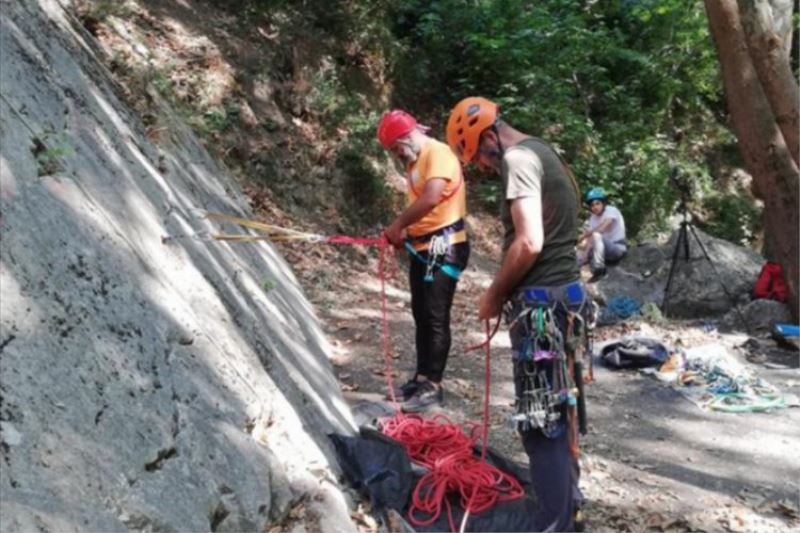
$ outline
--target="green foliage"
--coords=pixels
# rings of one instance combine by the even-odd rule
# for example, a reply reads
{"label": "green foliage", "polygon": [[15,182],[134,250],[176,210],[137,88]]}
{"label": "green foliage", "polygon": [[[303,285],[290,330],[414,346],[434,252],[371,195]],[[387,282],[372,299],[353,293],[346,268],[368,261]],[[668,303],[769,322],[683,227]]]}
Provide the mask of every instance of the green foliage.
{"label": "green foliage", "polygon": [[77,7],[79,15],[84,24],[95,24],[106,21],[109,17],[116,17],[121,18],[129,16],[133,10],[126,2],[118,0],[87,0],[78,3]]}
{"label": "green foliage", "polygon": [[[466,95],[485,95],[501,104],[505,118],[515,127],[550,141],[572,165],[582,190],[599,185],[610,191],[627,218],[631,235],[659,229],[675,207],[676,193],[667,185],[671,166],[703,167],[707,150],[730,136],[716,117],[723,112],[718,67],[701,2],[694,0],[656,0],[589,2],[558,0],[524,3],[514,1],[419,0],[403,3],[392,12],[393,30],[404,46],[395,57],[394,74],[396,104],[436,118],[443,125],[453,104]],[[706,170],[696,174],[702,189],[710,189],[710,173]]]}
{"label": "green foliage", "polygon": [[267,293],[271,291],[277,287],[276,281],[275,281],[271,279],[265,279],[262,284],[262,289]]}
{"label": "green foliage", "polygon": [[240,112],[238,106],[233,102],[229,102],[223,105],[214,106],[204,111],[196,109],[189,104],[183,102],[179,102],[173,99],[173,104],[178,110],[187,122],[194,128],[197,133],[206,138],[218,139],[221,134],[230,130],[234,124],[238,122]]}
{"label": "green foliage", "polygon": [[701,225],[702,229],[714,236],[743,245],[752,245],[756,238],[756,233],[761,230],[762,211],[741,196],[715,194],[710,196],[704,201],[703,206],[708,215],[706,221]]}
{"label": "green foliage", "polygon": [[163,96],[168,97],[172,97],[172,82],[166,74],[154,68],[150,68],[151,72],[149,82],[156,91]]}
{"label": "green foliage", "polygon": [[239,113],[231,113],[231,109],[227,109],[220,106],[215,106],[204,113],[204,120],[207,130],[211,132],[219,132],[227,130],[231,125],[232,117]]}
{"label": "green foliage", "polygon": [[499,180],[482,180],[470,179],[471,187],[469,191],[469,197],[477,200],[477,204],[488,211],[499,215],[499,211],[500,201],[502,197],[501,184]]}
{"label": "green foliage", "polygon": [[310,97],[310,107],[331,135],[337,132],[347,132],[347,136],[339,140],[336,167],[343,176],[343,199],[349,208],[345,216],[355,225],[373,224],[377,221],[385,221],[392,212],[392,195],[385,182],[384,173],[376,160],[384,156],[374,134],[380,115],[375,111],[364,111],[368,106],[363,96],[350,91],[340,80],[335,69],[327,68],[321,70],[316,77]]}
{"label": "green foliage", "polygon": [[42,176],[51,175],[63,171],[63,158],[74,153],[73,149],[64,133],[57,135],[46,135],[43,139],[33,138],[34,145],[32,152],[36,160],[37,166],[37,175]]}

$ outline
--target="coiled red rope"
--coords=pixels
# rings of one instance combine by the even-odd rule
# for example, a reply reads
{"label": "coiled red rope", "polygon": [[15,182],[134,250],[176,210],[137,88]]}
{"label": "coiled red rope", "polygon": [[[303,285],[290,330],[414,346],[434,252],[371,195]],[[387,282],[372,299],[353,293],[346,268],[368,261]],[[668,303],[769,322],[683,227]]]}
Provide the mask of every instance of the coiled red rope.
{"label": "coiled red rope", "polygon": [[[381,431],[404,445],[411,459],[429,470],[422,476],[414,490],[408,517],[413,526],[428,526],[436,522],[445,507],[451,531],[457,532],[448,495],[457,494],[466,519],[468,515],[487,511],[500,502],[524,497],[524,491],[517,479],[487,463],[490,388],[491,382],[491,340],[499,329],[500,317],[491,332],[488,320],[485,324],[486,339],[482,343],[468,347],[468,351],[480,348],[485,349],[485,374],[482,424],[470,423],[459,426],[443,415],[437,415],[429,419],[401,413],[395,394],[388,322],[388,302],[386,294],[387,249],[391,251],[390,244],[386,238],[363,238],[344,236],[330,236],[323,241],[332,244],[379,246],[379,262],[378,271],[381,287],[381,305],[384,369],[390,398],[397,415],[380,421]],[[474,450],[479,439],[482,445],[480,458],[475,456]]]}
{"label": "coiled red rope", "polygon": [[[410,523],[415,526],[429,526],[438,519],[445,506],[451,531],[459,531],[455,525],[448,494],[458,494],[461,506],[467,514],[476,514],[490,509],[499,502],[517,499],[524,496],[524,491],[517,479],[485,462],[488,442],[489,408],[491,377],[491,353],[490,342],[499,327],[500,318],[491,333],[489,321],[485,322],[486,338],[484,342],[468,349],[485,348],[485,383],[482,424],[468,423],[462,428],[443,415],[437,415],[427,420],[418,415],[403,414],[398,407],[394,389],[389,338],[387,301],[385,289],[386,277],[385,253],[388,243],[385,238],[380,244],[379,275],[381,283],[381,308],[383,329],[384,370],[391,400],[397,413],[394,417],[380,420],[381,431],[404,445],[411,459],[430,470],[419,480],[414,490],[408,516]],[[475,457],[474,450],[479,438],[482,445],[480,458]]]}
{"label": "coiled red rope", "polygon": [[525,493],[518,481],[485,461],[486,445],[483,446],[481,457],[475,457],[474,450],[477,440],[476,432],[481,428],[484,439],[489,420],[485,418],[482,428],[475,424],[467,424],[471,428],[470,435],[465,434],[462,428],[443,415],[437,415],[428,420],[416,415],[401,414],[381,422],[382,432],[402,443],[412,459],[429,470],[419,481],[413,493],[408,518],[413,526],[429,526],[438,520],[444,506],[447,513],[451,531],[459,531],[454,522],[448,494],[458,494],[464,512],[475,514],[491,509],[496,503],[521,498]]}

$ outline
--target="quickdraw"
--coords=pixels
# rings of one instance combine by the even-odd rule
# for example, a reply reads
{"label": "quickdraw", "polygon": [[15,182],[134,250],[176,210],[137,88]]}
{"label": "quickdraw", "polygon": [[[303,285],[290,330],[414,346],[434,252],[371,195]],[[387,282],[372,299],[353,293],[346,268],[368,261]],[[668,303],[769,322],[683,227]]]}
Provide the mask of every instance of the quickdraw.
{"label": "quickdraw", "polygon": [[536,307],[524,309],[512,323],[511,327],[524,327],[524,342],[520,350],[513,354],[515,369],[520,381],[519,395],[516,399],[516,411],[511,417],[511,422],[519,432],[538,428],[548,437],[556,437],[560,427],[558,423],[562,415],[558,406],[564,402],[572,403],[574,396],[570,382],[565,352],[564,339],[551,308]]}
{"label": "quickdraw", "polygon": [[[562,416],[559,406],[565,403],[570,417],[573,432],[577,429],[584,435],[587,430],[583,369],[585,359],[589,359],[591,380],[591,324],[584,319],[582,309],[566,311],[567,328],[564,335],[557,323],[555,307],[525,307],[509,326],[523,328],[524,341],[520,350],[513,353],[514,362],[520,385],[519,395],[516,399],[515,413],[509,418],[511,423],[519,432],[538,428],[546,436],[552,438],[557,436],[560,427],[558,423]],[[577,454],[577,437],[573,437],[574,449]],[[574,427],[575,415],[577,413],[577,428]]]}
{"label": "quickdraw", "polygon": [[427,282],[432,282],[434,270],[438,265],[440,268],[449,251],[449,239],[444,235],[436,235],[431,239],[428,252],[429,258],[424,279]]}
{"label": "quickdraw", "polygon": [[416,260],[426,265],[426,273],[423,281],[429,282],[433,281],[435,272],[438,270],[455,280],[459,279],[461,274],[461,270],[453,264],[444,263],[449,251],[449,240],[446,235],[432,237],[427,259],[414,248],[410,241],[406,241],[404,245],[410,256]]}

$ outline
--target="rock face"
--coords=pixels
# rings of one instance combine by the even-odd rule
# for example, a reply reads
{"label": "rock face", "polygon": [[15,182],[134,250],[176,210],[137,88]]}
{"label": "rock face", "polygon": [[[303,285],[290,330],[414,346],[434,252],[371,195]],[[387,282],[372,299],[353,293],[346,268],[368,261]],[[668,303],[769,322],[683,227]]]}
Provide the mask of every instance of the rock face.
{"label": "rock face", "polygon": [[337,476],[325,433],[351,433],[355,427],[330,369],[327,345],[312,310],[285,261],[267,244],[228,244],[186,237],[162,243],[162,236],[220,230],[218,226],[198,216],[198,209],[248,216],[243,198],[232,181],[166,106],[162,112],[171,125],[157,146],[149,142],[138,119],[122,104],[84,29],[54,0],[24,2],[3,2],[0,19],[0,118],[0,193],[2,197],[0,264],[0,520],[3,531],[222,530],[264,530],[302,496],[321,531],[353,530],[345,499],[333,480]]}
{"label": "rock face", "polygon": [[[723,240],[711,237],[699,230],[695,230],[711,261],[707,261],[695,237],[689,232],[689,251],[688,262],[683,246],[679,247],[668,303],[668,316],[691,318],[715,316],[721,315],[732,309],[733,303],[742,304],[750,301],[750,293],[764,260],[756,253]],[[650,242],[632,247],[624,259],[616,266],[609,268],[608,275],[595,284],[596,290],[601,299],[605,301],[618,296],[628,296],[640,303],[654,302],[657,306],[662,304],[678,233],[677,230],[663,247]],[[733,298],[728,297],[726,289]]]}
{"label": "rock face", "polygon": [[725,315],[720,322],[721,327],[728,329],[743,329],[742,318],[746,321],[750,333],[754,335],[758,333],[767,333],[771,332],[775,324],[786,324],[792,322],[790,307],[784,303],[776,301],[764,299],[755,299],[739,309],[741,316],[733,309]]}

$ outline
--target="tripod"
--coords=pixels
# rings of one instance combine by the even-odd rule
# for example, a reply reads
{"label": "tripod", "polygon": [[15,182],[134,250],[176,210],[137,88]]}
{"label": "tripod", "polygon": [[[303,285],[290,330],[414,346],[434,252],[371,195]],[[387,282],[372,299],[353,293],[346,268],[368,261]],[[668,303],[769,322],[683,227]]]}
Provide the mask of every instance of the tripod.
{"label": "tripod", "polygon": [[665,316],[667,315],[670,291],[674,277],[675,270],[679,253],[682,249],[684,261],[688,263],[690,259],[689,232],[693,236],[699,247],[702,252],[703,256],[708,262],[712,269],[723,290],[735,309],[740,320],[745,329],[749,335],[750,330],[749,325],[740,310],[734,298],[721,280],[720,276],[704,245],[699,237],[693,224],[689,219],[686,204],[686,192],[681,189],[681,197],[678,209],[682,216],[682,219],[672,255],[670,268],[664,292],[664,296],[662,306],[662,311]]}

